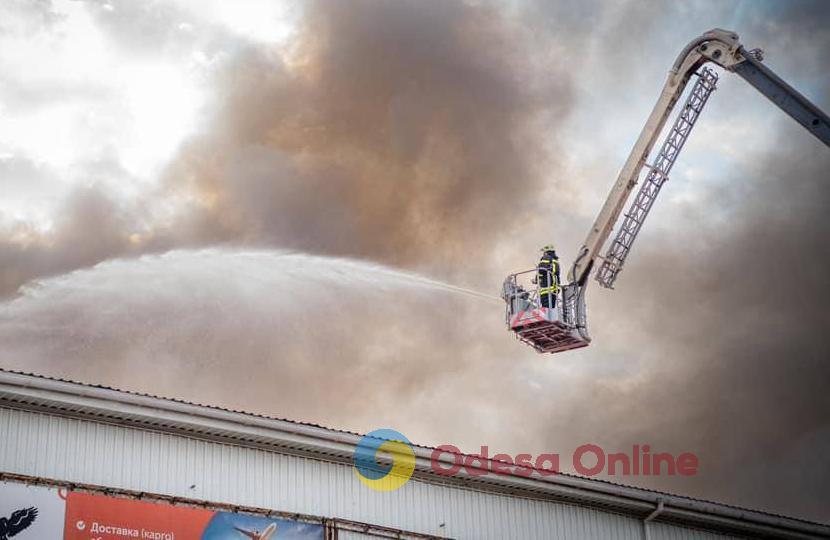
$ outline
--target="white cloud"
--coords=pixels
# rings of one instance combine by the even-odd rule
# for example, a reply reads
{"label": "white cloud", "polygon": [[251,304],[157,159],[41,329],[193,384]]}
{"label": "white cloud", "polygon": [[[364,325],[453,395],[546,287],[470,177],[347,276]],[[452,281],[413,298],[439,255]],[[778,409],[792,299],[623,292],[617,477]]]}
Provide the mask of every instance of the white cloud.
{"label": "white cloud", "polygon": [[[42,13],[16,9],[11,4],[0,8],[0,18],[3,22],[0,38],[0,70],[4,75],[4,84],[0,88],[0,153],[25,159],[50,172],[56,193],[71,185],[91,183],[88,167],[103,162],[117,162],[126,176],[95,178],[95,182],[104,182],[113,193],[131,197],[154,184],[160,171],[177,150],[179,143],[195,130],[199,112],[209,89],[204,80],[212,67],[210,59],[201,48],[202,42],[191,40],[184,47],[166,48],[163,42],[150,54],[139,54],[128,47],[118,47],[118,34],[105,31],[96,15],[103,12],[116,15],[121,5],[60,1],[54,4],[49,24],[41,24]],[[7,215],[30,216],[44,211],[45,200],[41,197],[16,197],[15,208],[1,210]],[[184,33],[215,31],[211,26],[175,22]],[[7,170],[0,181],[16,181]],[[190,9],[198,12],[199,4],[188,4]]]}
{"label": "white cloud", "polygon": [[192,11],[209,23],[222,26],[232,33],[245,39],[259,42],[277,44],[283,43],[292,33],[296,14],[296,4],[291,2],[276,0],[245,0],[230,2],[223,0],[203,0],[194,2],[193,0],[176,0],[176,4],[184,9]]}

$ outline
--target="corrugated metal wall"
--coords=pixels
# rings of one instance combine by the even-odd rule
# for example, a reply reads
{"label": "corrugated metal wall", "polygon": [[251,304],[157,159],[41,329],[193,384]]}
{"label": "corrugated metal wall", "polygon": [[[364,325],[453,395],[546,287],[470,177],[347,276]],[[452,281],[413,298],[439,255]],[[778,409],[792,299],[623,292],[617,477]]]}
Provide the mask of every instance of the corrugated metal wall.
{"label": "corrugated metal wall", "polygon": [[650,523],[649,528],[650,538],[662,540],[720,540],[724,538],[734,538],[736,537],[725,536],[705,531],[693,530],[660,523]]}
{"label": "corrugated metal wall", "polygon": [[[635,519],[584,507],[486,493],[412,480],[396,492],[380,493],[369,490],[358,481],[351,466],[162,433],[0,407],[0,471],[224,503],[347,519],[460,539],[586,539],[641,540],[643,523]],[[692,531],[663,524],[653,524],[652,539],[698,538],[704,540],[728,537]]]}

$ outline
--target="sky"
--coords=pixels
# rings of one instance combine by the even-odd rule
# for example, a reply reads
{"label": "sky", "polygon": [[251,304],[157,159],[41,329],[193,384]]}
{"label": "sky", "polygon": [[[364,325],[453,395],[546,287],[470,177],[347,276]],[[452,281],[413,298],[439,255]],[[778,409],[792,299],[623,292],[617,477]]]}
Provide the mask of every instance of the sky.
{"label": "sky", "polygon": [[[697,477],[614,477],[619,482],[829,523],[830,381],[828,220],[830,151],[736,76],[724,72],[612,292],[592,285],[588,293],[591,347],[554,356],[538,356],[507,333],[497,296],[505,274],[533,267],[541,245],[553,242],[568,267],[654,104],[673,59],[690,39],[713,27],[735,30],[747,48],[763,48],[767,65],[825,110],[830,109],[830,4],[818,1],[443,1],[118,1],[10,0],[0,10],[0,366],[363,432],[387,426],[424,445],[454,444],[463,450],[569,454],[581,444],[594,443],[614,452],[649,443],[655,451],[697,453],[701,467]],[[482,292],[464,295],[426,279]]]}

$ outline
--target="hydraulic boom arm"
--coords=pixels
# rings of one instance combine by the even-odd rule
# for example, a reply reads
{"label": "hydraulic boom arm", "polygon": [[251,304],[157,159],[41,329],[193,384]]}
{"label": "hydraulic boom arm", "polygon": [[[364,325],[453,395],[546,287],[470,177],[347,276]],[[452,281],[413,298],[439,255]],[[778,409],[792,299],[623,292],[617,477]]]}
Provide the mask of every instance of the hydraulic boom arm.
{"label": "hydraulic boom arm", "polygon": [[[694,40],[683,49],[672,67],[658,100],[573,263],[556,306],[542,303],[539,281],[526,278],[545,272],[542,267],[509,275],[503,285],[502,296],[506,302],[506,320],[508,328],[522,341],[541,353],[555,353],[587,346],[592,341],[588,333],[585,294],[588,279],[598,258],[602,261],[595,278],[604,287],[611,288],[622,268],[637,235],[710,95],[716,88],[718,75],[703,64],[711,62],[740,76],[808,130],[826,145],[830,147],[830,118],[761,63],[761,52],[757,50],[747,51],[741,45],[736,33],[715,28]],[[646,163],[659,136],[693,75],[697,79],[651,164]],[[644,166],[649,169],[605,256],[599,255],[637,183]]]}
{"label": "hydraulic boom arm", "polygon": [[574,262],[568,276],[570,282],[583,290],[601,248],[606,242],[628,198],[636,184],[647,158],[692,75],[708,61],[739,75],[812,133],[825,144],[830,146],[830,118],[798,92],[762,64],[760,51],[746,51],[741,45],[736,33],[718,29],[714,29],[693,40],[683,50],[673,65],[659,98],[607,198]]}

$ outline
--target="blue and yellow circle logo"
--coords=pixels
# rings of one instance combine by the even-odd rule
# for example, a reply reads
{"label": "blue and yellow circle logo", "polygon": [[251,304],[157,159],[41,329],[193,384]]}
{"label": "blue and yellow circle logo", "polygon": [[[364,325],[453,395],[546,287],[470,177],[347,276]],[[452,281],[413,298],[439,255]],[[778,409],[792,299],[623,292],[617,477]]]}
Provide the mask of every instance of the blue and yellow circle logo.
{"label": "blue and yellow circle logo", "polygon": [[363,436],[358,443],[353,456],[355,472],[362,483],[374,490],[384,492],[396,490],[405,484],[412,476],[415,466],[415,455],[410,441],[402,434],[394,430],[385,428],[373,431]]}

